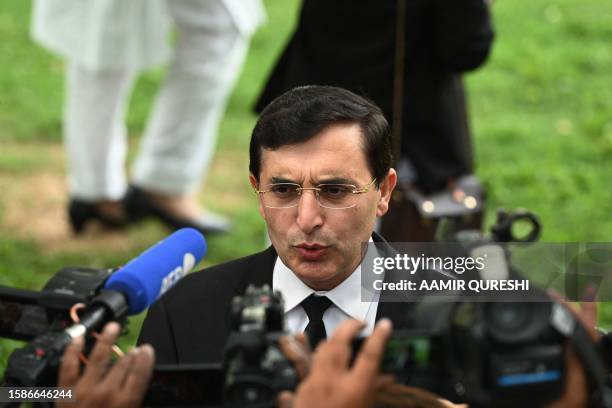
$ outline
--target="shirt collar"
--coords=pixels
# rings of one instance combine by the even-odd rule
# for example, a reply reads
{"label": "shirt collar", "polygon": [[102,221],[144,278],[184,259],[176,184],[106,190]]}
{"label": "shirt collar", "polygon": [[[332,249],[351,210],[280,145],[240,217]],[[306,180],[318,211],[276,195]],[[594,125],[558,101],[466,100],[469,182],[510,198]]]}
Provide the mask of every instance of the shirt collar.
{"label": "shirt collar", "polygon": [[319,295],[326,296],[332,301],[334,305],[353,318],[360,320],[365,320],[369,307],[373,297],[373,294],[367,291],[362,294],[370,298],[366,301],[362,301],[361,275],[361,264],[342,282],[330,291],[316,291],[309,287],[296,276],[291,269],[285,265],[279,257],[277,257],[273,272],[273,290],[277,290],[282,293],[285,304],[285,314],[298,306],[302,301],[315,292]]}

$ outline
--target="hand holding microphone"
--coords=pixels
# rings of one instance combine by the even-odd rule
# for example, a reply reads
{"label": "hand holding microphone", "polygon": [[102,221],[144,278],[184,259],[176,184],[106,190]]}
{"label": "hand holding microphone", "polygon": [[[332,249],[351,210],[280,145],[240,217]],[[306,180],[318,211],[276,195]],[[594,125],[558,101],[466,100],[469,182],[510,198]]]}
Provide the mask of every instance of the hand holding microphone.
{"label": "hand holding microphone", "polygon": [[154,246],[121,268],[108,279],[101,293],[93,299],[80,317],[80,321],[61,332],[48,332],[38,337],[21,349],[15,350],[9,359],[5,377],[10,384],[27,386],[54,385],[60,360],[66,348],[75,338],[84,336],[87,332],[100,330],[108,321],[120,321],[127,315],[139,313],[148,307],[195,266],[206,253],[206,243],[202,234],[193,229],[185,228],[176,232]]}

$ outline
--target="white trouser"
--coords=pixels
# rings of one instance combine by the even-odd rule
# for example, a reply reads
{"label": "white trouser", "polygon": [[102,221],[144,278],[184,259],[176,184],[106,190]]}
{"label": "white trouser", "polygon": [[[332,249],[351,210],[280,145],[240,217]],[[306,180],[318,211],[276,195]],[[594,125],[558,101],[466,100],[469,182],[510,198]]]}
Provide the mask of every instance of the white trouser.
{"label": "white trouser", "polygon": [[[248,47],[248,38],[241,34],[222,2],[209,0],[169,0],[167,4],[177,30],[178,36],[169,72],[160,89],[132,170],[132,178],[135,184],[146,189],[171,194],[178,194],[195,190],[199,187],[213,154],[218,126],[230,91],[238,74]],[[119,199],[124,195],[127,186],[125,173],[126,135],[124,119],[127,102],[137,72],[118,70],[91,71],[70,63],[68,74],[64,123],[65,142],[69,159],[69,185],[72,196],[86,200]]]}

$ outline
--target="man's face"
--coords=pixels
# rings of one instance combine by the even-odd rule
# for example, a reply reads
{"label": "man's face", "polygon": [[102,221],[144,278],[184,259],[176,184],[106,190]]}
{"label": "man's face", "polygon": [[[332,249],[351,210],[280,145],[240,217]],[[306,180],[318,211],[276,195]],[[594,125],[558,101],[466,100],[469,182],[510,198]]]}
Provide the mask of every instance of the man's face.
{"label": "man's face", "polygon": [[[395,171],[391,169],[378,190],[373,184],[368,191],[358,195],[355,207],[343,209],[330,209],[319,206],[313,191],[303,191],[297,206],[290,208],[266,208],[260,199],[260,213],[266,222],[271,241],[281,259],[302,281],[315,290],[330,290],[347,278],[361,261],[361,243],[368,241],[372,233],[376,216],[381,216],[387,211],[389,198],[396,181]],[[305,143],[283,146],[275,150],[263,150],[259,185],[252,174],[250,178],[253,187],[262,190],[267,190],[269,185],[279,181],[296,183],[304,187],[316,187],[321,184],[330,183],[352,184],[360,188],[367,186],[373,178],[366,161],[360,127],[356,123],[331,126]]]}

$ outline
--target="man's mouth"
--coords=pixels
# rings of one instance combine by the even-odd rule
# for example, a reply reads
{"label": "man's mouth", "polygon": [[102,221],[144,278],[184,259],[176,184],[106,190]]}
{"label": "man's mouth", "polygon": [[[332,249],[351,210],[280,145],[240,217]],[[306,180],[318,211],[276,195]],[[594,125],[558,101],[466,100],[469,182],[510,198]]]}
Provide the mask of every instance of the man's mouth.
{"label": "man's mouth", "polygon": [[305,243],[294,246],[296,250],[301,258],[307,261],[316,261],[320,260],[324,256],[326,252],[329,247],[321,244],[313,243]]}

